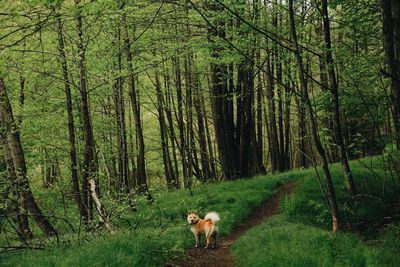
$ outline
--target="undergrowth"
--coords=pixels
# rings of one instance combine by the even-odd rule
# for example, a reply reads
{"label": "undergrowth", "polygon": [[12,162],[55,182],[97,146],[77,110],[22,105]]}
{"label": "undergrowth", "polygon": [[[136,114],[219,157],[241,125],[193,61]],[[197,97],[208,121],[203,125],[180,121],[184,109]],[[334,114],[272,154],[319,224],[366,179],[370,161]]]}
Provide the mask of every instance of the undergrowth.
{"label": "undergrowth", "polygon": [[138,213],[127,212],[119,220],[119,230],[114,234],[106,233],[94,236],[86,235],[88,242],[81,239],[68,244],[59,244],[58,247],[42,250],[0,254],[0,266],[161,266],[169,259],[182,256],[184,249],[194,245],[194,238],[186,222],[187,210],[194,209],[198,210],[203,217],[207,211],[217,211],[222,219],[219,225],[221,235],[225,235],[231,231],[233,227],[247,218],[255,208],[259,206],[263,201],[273,195],[279,186],[297,177],[296,173],[283,175],[257,177],[250,179],[245,179],[217,184],[201,185],[193,189],[193,197],[185,190],[156,195],[153,205],[148,205],[145,200],[140,199],[137,204]]}
{"label": "undergrowth", "polygon": [[[281,201],[281,215],[263,224],[253,228],[237,241],[231,249],[240,266],[397,266],[400,261],[400,237],[400,227],[398,223],[398,211],[392,209],[392,204],[398,201],[398,181],[387,175],[386,169],[382,162],[382,158],[375,157],[351,162],[352,171],[359,193],[355,198],[345,193],[342,171],[340,165],[336,164],[331,167],[331,171],[337,195],[342,222],[341,227],[341,233],[335,234],[330,233],[331,221],[331,216],[320,189],[315,173],[309,173],[298,179],[296,191],[292,195],[284,197]],[[384,222],[384,218],[391,218],[392,221]],[[384,224],[390,224],[385,229]]]}
{"label": "undergrowth", "polygon": [[[296,181],[297,187],[295,193],[282,199],[281,214],[269,221],[252,229],[234,244],[232,250],[240,266],[395,266],[400,260],[396,252],[400,251],[400,225],[392,221],[387,229],[382,227],[382,218],[394,217],[388,204],[398,201],[398,181],[391,179],[387,174],[380,158],[368,158],[361,161],[353,161],[351,165],[360,195],[354,198],[344,193],[344,184],[340,166],[336,164],[331,168],[340,208],[343,232],[335,235],[330,233],[330,214],[319,188],[315,173],[313,169],[299,170],[272,175],[215,184],[200,185],[193,189],[193,197],[186,191],[182,190],[174,192],[154,194],[155,202],[149,206],[144,199],[139,199],[137,203],[138,212],[119,210],[120,215],[114,221],[118,228],[114,233],[103,232],[89,233],[82,233],[81,238],[68,242],[54,243],[52,248],[0,254],[0,266],[162,266],[173,258],[182,257],[185,249],[194,245],[194,239],[186,222],[187,210],[197,210],[203,217],[207,211],[218,211],[221,217],[220,227],[221,235],[226,235],[237,225],[244,221],[263,201],[271,197],[279,186],[290,181]],[[51,197],[42,192],[39,198],[45,203],[57,195],[53,192]],[[69,211],[65,211],[69,218],[75,218],[75,214]],[[74,221],[74,228],[78,227],[78,221]],[[116,205],[113,209],[121,208]],[[355,231],[356,235],[349,232]]]}

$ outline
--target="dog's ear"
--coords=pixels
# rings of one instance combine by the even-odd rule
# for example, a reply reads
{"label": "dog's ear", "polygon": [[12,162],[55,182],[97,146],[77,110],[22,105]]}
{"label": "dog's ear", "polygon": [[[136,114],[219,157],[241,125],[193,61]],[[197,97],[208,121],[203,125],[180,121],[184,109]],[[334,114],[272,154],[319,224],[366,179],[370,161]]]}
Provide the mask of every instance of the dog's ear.
{"label": "dog's ear", "polygon": [[187,214],[189,215],[190,214],[194,212],[191,210],[187,210]]}
{"label": "dog's ear", "polygon": [[198,214],[197,210],[194,210],[193,212],[196,216]]}

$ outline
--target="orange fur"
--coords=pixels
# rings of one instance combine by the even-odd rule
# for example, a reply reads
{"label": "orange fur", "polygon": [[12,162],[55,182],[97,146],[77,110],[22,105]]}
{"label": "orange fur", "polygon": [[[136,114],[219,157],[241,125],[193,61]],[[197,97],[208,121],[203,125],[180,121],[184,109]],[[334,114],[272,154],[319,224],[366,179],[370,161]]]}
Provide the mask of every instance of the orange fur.
{"label": "orange fur", "polygon": [[201,219],[198,215],[196,211],[192,212],[188,212],[188,214],[187,218],[188,222],[191,226],[191,230],[195,236],[196,242],[195,248],[200,246],[200,238],[201,234],[205,234],[206,238],[206,244],[205,249],[207,249],[212,242],[213,244],[214,249],[216,247],[218,232],[218,228],[216,224],[219,219],[215,221],[212,220],[214,219]]}

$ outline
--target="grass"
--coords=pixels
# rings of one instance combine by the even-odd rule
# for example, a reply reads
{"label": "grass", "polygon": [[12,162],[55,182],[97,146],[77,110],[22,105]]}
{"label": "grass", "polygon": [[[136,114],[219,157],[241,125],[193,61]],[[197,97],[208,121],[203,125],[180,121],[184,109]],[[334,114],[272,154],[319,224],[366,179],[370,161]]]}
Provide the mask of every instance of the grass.
{"label": "grass", "polygon": [[374,247],[368,246],[360,240],[357,236],[347,233],[332,234],[332,233],[323,229],[300,223],[289,222],[282,216],[278,216],[271,220],[252,229],[235,243],[232,250],[240,266],[346,266],[397,266],[400,259],[400,255],[381,247]]}
{"label": "grass", "polygon": [[186,220],[187,209],[197,209],[203,217],[206,212],[214,210],[219,212],[222,219],[220,224],[221,236],[229,233],[235,225],[240,223],[251,214],[252,210],[272,195],[279,186],[297,177],[295,173],[288,173],[279,175],[258,177],[217,184],[201,185],[195,188],[192,196],[186,191],[179,191],[156,195],[156,202],[150,206],[143,200],[138,201],[138,212],[124,214],[124,219],[119,221],[119,231],[113,234],[104,233],[94,237],[86,236],[90,242],[80,240],[68,245],[61,244],[57,247],[43,250],[29,251],[14,253],[0,254],[0,266],[162,266],[169,258],[181,257],[184,249],[194,245],[194,238],[187,225]]}
{"label": "grass", "polygon": [[[290,181],[297,181],[297,190],[292,196],[283,199],[281,207],[282,214],[246,233],[232,248],[232,253],[236,256],[240,266],[395,266],[400,259],[396,253],[400,250],[399,234],[400,228],[399,224],[394,224],[382,231],[375,230],[383,216],[390,214],[386,204],[394,201],[397,195],[392,183],[379,158],[368,158],[361,161],[352,162],[353,173],[362,196],[351,198],[342,191],[344,185],[340,165],[333,165],[331,169],[339,200],[339,204],[346,231],[336,235],[330,233],[330,216],[320,192],[314,170],[299,170],[278,174],[215,184],[208,184],[196,186],[191,197],[188,191],[154,194],[156,200],[153,205],[148,205],[142,198],[138,202],[138,212],[134,213],[124,210],[119,219],[114,221],[119,230],[113,234],[100,232],[92,237],[90,233],[79,239],[67,244],[61,243],[52,248],[14,253],[0,254],[0,266],[162,266],[170,259],[182,256],[184,249],[194,245],[194,239],[186,223],[186,212],[190,209],[197,209],[203,217],[206,212],[214,210],[219,212],[222,218],[220,225],[221,234],[225,235],[248,217],[257,206],[273,195],[279,186]],[[111,207],[111,202],[105,206],[110,210],[121,208],[115,204]],[[52,199],[45,194],[38,196],[45,202]],[[358,235],[348,232],[357,229]],[[370,231],[374,229],[376,234],[370,235]],[[394,180],[394,185],[398,187],[398,182]],[[362,232],[364,241],[359,238]],[[68,240],[67,234],[62,240]],[[69,216],[74,217],[73,211]]]}
{"label": "grass", "polygon": [[330,233],[331,217],[320,191],[315,175],[311,173],[304,175],[298,180],[298,187],[294,194],[283,199],[281,205],[282,214],[267,222],[252,229],[237,241],[231,249],[240,266],[397,266],[400,261],[400,237],[400,225],[394,222],[384,230],[379,229],[383,217],[393,215],[387,204],[394,202],[398,196],[398,181],[389,182],[381,158],[365,158],[361,161],[353,161],[351,165],[353,173],[360,196],[351,197],[345,193],[343,179],[340,166],[336,164],[332,166],[331,170],[337,194],[342,221],[342,232],[338,234]]}

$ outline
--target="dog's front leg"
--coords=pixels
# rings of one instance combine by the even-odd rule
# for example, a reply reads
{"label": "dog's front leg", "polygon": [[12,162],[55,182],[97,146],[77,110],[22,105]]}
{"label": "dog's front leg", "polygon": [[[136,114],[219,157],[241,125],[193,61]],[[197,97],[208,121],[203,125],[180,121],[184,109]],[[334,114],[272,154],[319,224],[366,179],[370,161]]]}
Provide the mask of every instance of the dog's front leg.
{"label": "dog's front leg", "polygon": [[200,233],[196,233],[195,235],[196,243],[195,248],[198,248],[200,245]]}

